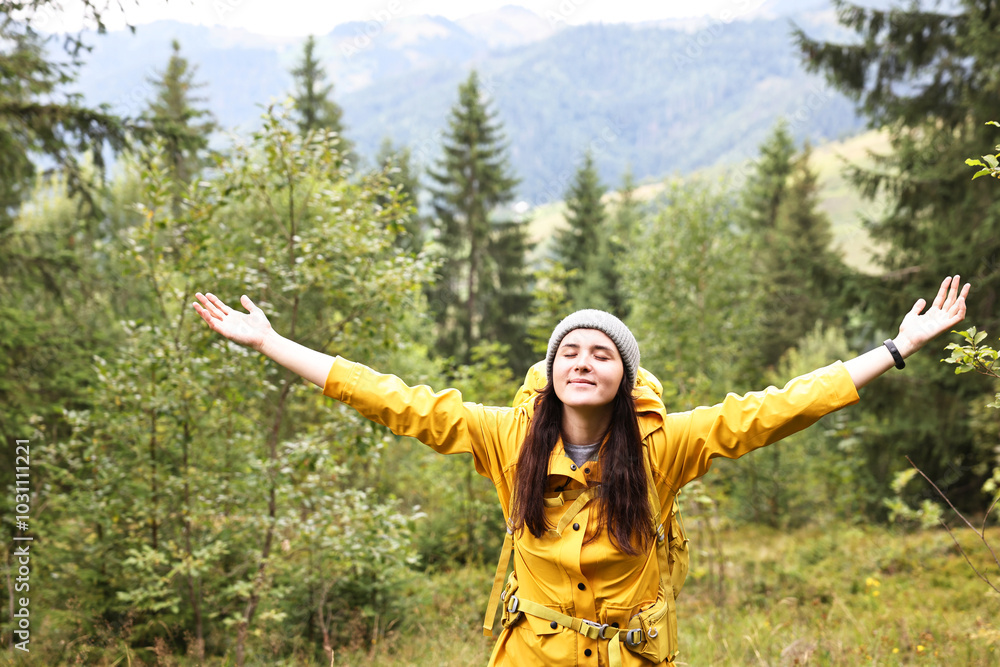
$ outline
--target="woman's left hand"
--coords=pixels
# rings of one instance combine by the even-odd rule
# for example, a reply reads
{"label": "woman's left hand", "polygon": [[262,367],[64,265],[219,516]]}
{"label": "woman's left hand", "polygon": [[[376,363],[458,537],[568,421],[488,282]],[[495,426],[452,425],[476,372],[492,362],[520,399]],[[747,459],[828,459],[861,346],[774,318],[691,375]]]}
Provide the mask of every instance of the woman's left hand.
{"label": "woman's left hand", "polygon": [[966,316],[966,297],[970,289],[970,284],[966,283],[959,294],[960,276],[956,275],[945,278],[931,306],[926,312],[922,312],[927,302],[923,299],[919,299],[901,323],[895,343],[904,357],[919,349],[928,341],[953,327]]}

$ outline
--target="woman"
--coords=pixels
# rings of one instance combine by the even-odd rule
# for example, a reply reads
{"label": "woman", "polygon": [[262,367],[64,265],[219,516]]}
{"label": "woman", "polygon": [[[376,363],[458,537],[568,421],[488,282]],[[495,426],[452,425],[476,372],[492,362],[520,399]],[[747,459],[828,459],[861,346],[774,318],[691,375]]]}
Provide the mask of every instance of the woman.
{"label": "woman", "polygon": [[[304,347],[275,333],[263,312],[244,295],[241,300],[248,313],[234,311],[215,296],[198,294],[195,309],[216,333],[261,352],[397,434],[415,437],[441,453],[471,452],[478,472],[494,482],[509,527],[507,545],[512,544],[515,565],[502,595],[504,631],[494,647],[490,665],[649,665],[670,662],[677,655],[675,598],[683,579],[684,538],[668,519],[676,495],[682,486],[706,473],[714,456],[735,458],[806,427],[824,415],[859,400],[856,390],[918,350],[926,342],[964,319],[969,286],[957,276],[945,278],[929,310],[921,298],[901,322],[898,336],[876,349],[792,380],[781,391],[773,388],[739,397],[731,394],[719,405],[668,415],[659,396],[660,383],[639,367],[639,347],[625,324],[606,312],[587,310],[568,315],[552,332],[545,363],[534,366],[511,409],[464,403],[456,389],[435,393],[425,386],[409,387],[397,378]],[[498,583],[507,565],[503,558],[497,574]]]}

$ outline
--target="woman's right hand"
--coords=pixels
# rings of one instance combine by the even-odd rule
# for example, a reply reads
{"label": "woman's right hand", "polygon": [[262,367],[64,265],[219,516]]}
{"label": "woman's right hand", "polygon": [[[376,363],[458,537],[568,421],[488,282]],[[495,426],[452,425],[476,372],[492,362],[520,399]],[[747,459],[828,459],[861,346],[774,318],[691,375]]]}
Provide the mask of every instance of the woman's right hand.
{"label": "woman's right hand", "polygon": [[262,351],[265,342],[274,332],[265,314],[244,294],[240,301],[249,313],[243,313],[233,310],[212,293],[204,294],[199,293],[195,295],[200,303],[192,304],[197,313],[202,317],[211,329],[236,343],[250,347],[258,352]]}

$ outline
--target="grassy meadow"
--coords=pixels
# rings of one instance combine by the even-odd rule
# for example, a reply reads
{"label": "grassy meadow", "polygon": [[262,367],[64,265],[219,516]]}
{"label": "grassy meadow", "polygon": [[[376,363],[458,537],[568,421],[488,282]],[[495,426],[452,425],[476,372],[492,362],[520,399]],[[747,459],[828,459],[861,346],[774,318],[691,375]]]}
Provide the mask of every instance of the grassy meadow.
{"label": "grassy meadow", "polygon": [[[994,667],[1000,663],[1000,597],[978,578],[943,529],[907,533],[894,528],[835,524],[784,532],[757,527],[745,527],[711,533],[689,521],[692,552],[691,572],[679,601],[681,653],[676,664],[694,667],[783,667],[797,665],[838,666],[846,665]],[[333,664],[344,667],[366,665],[393,667],[461,667],[486,664],[493,640],[482,637],[479,627],[492,576],[492,564],[437,573],[410,581],[406,595],[413,609],[409,617],[381,620],[388,629],[383,639],[371,643],[369,628],[357,627],[355,646],[335,652]],[[325,663],[302,649],[292,658],[276,658],[289,642],[301,642],[302,638],[289,636],[279,624],[258,636],[257,648],[248,657],[247,665],[319,666]],[[154,646],[143,656],[108,635],[103,659],[85,663],[118,667],[148,665],[194,666],[197,661],[159,653]],[[957,536],[973,562],[996,581],[1000,573],[982,542],[969,532]],[[33,655],[0,654],[0,664],[43,666],[37,647]],[[204,663],[221,667],[235,664],[231,656]]]}
{"label": "grassy meadow", "polygon": [[[943,529],[908,533],[892,528],[836,524],[784,532],[752,526],[709,534],[692,529],[692,570],[679,602],[681,654],[677,664],[701,667],[820,665],[941,665],[971,667],[994,667],[1000,663],[1000,596],[979,580]],[[361,646],[334,656],[336,665],[451,666],[486,664],[491,641],[480,637],[481,612],[489,589],[491,574],[488,567],[439,574],[423,582],[424,590],[414,592],[417,612],[407,625],[378,646]],[[989,569],[989,553],[972,533],[958,537],[979,569],[1000,578],[996,565]]]}

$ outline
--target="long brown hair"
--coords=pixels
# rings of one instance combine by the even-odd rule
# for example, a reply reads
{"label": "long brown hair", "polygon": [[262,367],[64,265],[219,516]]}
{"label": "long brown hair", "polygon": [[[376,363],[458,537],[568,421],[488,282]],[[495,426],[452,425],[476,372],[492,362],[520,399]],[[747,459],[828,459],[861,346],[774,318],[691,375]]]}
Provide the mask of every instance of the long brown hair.
{"label": "long brown hair", "polygon": [[[600,527],[606,529],[613,544],[624,553],[635,556],[648,549],[654,534],[645,467],[642,459],[643,449],[635,404],[625,375],[612,403],[612,414],[607,435],[599,454],[602,479],[599,499]],[[543,496],[546,490],[550,455],[560,435],[564,407],[550,381],[535,399],[534,415],[519,454],[516,471],[511,518],[515,530],[527,529],[536,537],[541,537],[550,526],[545,518]]]}

